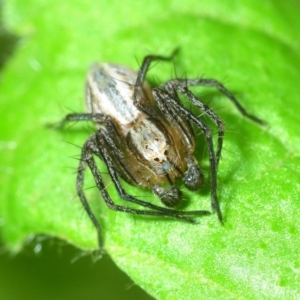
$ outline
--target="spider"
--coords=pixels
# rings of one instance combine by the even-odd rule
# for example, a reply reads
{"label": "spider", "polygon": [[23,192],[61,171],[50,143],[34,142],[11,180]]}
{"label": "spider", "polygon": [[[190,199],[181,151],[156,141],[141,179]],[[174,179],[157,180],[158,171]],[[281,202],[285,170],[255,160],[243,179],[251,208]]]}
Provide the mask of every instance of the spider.
{"label": "spider", "polygon": [[[99,190],[108,208],[117,211],[141,215],[164,217],[182,220],[186,222],[195,223],[195,219],[189,216],[210,215],[210,211],[205,210],[183,211],[172,208],[180,203],[183,193],[174,185],[178,179],[182,179],[184,184],[189,190],[196,191],[203,185],[203,174],[196,159],[193,155],[196,146],[194,133],[192,125],[200,129],[204,134],[207,145],[210,167],[211,208],[217,213],[218,219],[222,224],[223,220],[217,194],[217,171],[221,155],[225,126],[223,121],[212,110],[190,91],[189,87],[196,86],[215,87],[228,98],[244,116],[259,124],[265,124],[262,120],[248,113],[231,93],[218,80],[201,78],[189,79],[172,79],[151,90],[145,78],[151,63],[155,61],[171,61],[176,53],[177,49],[170,56],[150,55],[145,57],[138,72],[124,66],[108,63],[96,64],[92,65],[88,73],[86,83],[86,99],[87,113],[68,114],[61,122],[61,126],[70,121],[91,121],[95,123],[97,131],[89,137],[82,148],[80,161],[77,172],[76,189],[81,202],[97,231],[99,248],[103,249],[103,244],[100,224],[90,206],[83,190],[85,169],[89,167]],[[111,179],[119,195],[123,200],[133,203],[143,208],[136,208],[115,204],[105,187],[103,179],[93,156],[99,157],[105,164]],[[120,178],[133,185],[145,188],[151,188],[165,206],[159,206],[136,198],[128,194],[122,186]],[[183,95],[191,104],[199,109],[215,123],[218,129],[216,151],[210,127],[192,112],[181,104],[178,94]]]}

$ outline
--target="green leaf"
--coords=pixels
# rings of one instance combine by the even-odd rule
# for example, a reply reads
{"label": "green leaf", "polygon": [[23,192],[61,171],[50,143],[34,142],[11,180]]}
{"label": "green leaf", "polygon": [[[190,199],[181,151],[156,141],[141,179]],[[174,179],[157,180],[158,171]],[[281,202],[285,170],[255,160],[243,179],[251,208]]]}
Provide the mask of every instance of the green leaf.
{"label": "green leaf", "polygon": [[[226,225],[220,226],[215,215],[199,219],[199,224],[192,225],[174,221],[138,217],[107,210],[96,189],[87,189],[87,195],[104,229],[105,249],[113,259],[132,279],[149,293],[158,299],[294,299],[300,298],[299,222],[300,162],[299,113],[298,88],[300,63],[299,54],[299,17],[300,7],[297,1],[229,1],[184,1],[154,1],[150,3],[78,1],[66,2],[25,1],[11,0],[6,3],[5,17],[11,29],[23,37],[18,50],[3,72],[0,89],[1,101],[0,165],[1,169],[0,214],[2,238],[11,250],[18,250],[29,235],[47,234],[58,237],[86,250],[97,249],[96,233],[75,195],[75,172],[78,162],[70,157],[78,157],[81,150],[71,144],[81,146],[92,131],[87,125],[82,124],[61,132],[47,129],[45,124],[57,122],[70,110],[80,112],[84,110],[83,91],[86,70],[93,60],[110,61],[137,68],[144,55],[151,53],[169,54],[176,45],[182,48],[175,65],[177,74],[189,77],[202,76],[216,78],[225,83],[249,111],[268,122],[268,128],[263,128],[240,116],[228,100],[215,92],[210,104],[226,123],[227,129],[219,172],[219,195]],[[209,185],[200,193],[184,193],[189,201],[186,209],[208,209],[210,205]],[[149,77],[162,82],[173,76],[173,66],[161,63],[151,70]],[[154,201],[152,194],[124,184],[130,193]],[[206,155],[200,151],[196,154],[208,178],[209,169]],[[115,201],[119,198],[106,177],[109,192]],[[95,185],[88,175],[86,187]],[[196,91],[201,96],[201,88]]]}

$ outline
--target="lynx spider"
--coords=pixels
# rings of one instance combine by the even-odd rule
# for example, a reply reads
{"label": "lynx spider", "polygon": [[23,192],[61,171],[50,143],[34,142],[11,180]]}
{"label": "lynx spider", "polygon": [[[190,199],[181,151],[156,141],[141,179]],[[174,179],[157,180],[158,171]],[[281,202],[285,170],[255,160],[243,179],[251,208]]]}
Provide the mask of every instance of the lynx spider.
{"label": "lynx spider", "polygon": [[[195,148],[195,136],[192,128],[192,124],[204,133],[208,149],[210,167],[211,205],[222,224],[223,220],[217,195],[217,170],[221,155],[225,126],[223,121],[212,110],[190,91],[188,87],[197,86],[214,87],[222,93],[234,104],[241,114],[259,124],[264,125],[263,121],[248,113],[232,94],[223,84],[216,80],[203,78],[187,79],[172,79],[158,87],[151,89],[145,79],[151,63],[155,61],[171,61],[178,50],[175,50],[170,56],[150,55],[145,57],[138,73],[126,67],[109,63],[97,64],[92,65],[87,76],[86,87],[86,97],[87,113],[68,114],[61,122],[61,126],[70,121],[93,121],[96,125],[97,131],[89,137],[83,146],[77,174],[76,186],[78,195],[98,234],[98,242],[101,250],[103,246],[101,227],[86,198],[83,188],[86,166],[90,168],[96,184],[107,206],[112,210],[142,215],[167,217],[192,223],[196,221],[188,216],[207,215],[212,213],[206,210],[182,211],[170,208],[175,206],[181,201],[182,195],[180,190],[174,185],[176,180],[182,178],[185,185],[188,189],[195,191],[203,185],[203,175],[196,159],[193,155]],[[122,199],[145,208],[143,209],[129,207],[115,204],[106,190],[104,182],[93,157],[98,156],[105,164],[112,181]],[[150,187],[166,207],[159,206],[136,198],[126,193],[120,182],[121,178],[133,185],[144,187]],[[194,106],[204,113],[215,123],[218,129],[217,145],[215,150],[210,127],[181,103],[178,94],[182,95]],[[167,183],[171,187],[162,187]]]}

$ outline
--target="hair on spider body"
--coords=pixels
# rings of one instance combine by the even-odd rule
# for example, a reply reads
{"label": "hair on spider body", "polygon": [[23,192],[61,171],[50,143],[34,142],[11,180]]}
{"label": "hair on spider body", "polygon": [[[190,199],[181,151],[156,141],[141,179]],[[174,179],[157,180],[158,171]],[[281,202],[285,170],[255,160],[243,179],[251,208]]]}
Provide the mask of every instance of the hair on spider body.
{"label": "hair on spider body", "polygon": [[[223,121],[204,103],[190,91],[188,87],[197,86],[214,87],[226,96],[244,116],[260,124],[265,123],[247,112],[230,92],[219,82],[213,79],[198,78],[192,79],[172,79],[158,87],[151,89],[145,79],[148,70],[152,61],[171,61],[177,50],[168,56],[149,55],[145,57],[138,73],[124,66],[109,63],[97,64],[92,65],[88,73],[86,83],[86,99],[87,113],[71,114],[67,115],[62,122],[87,120],[96,123],[97,131],[89,137],[82,148],[81,157],[77,173],[76,189],[83,206],[97,230],[99,247],[102,249],[103,244],[100,224],[90,207],[83,190],[84,174],[87,167],[91,170],[96,184],[108,208],[117,211],[143,215],[172,218],[191,223],[195,222],[192,216],[209,215],[211,211],[203,210],[184,211],[173,208],[181,202],[182,192],[174,185],[178,179],[182,179],[185,186],[192,191],[198,191],[203,184],[203,174],[194,155],[196,143],[192,125],[200,129],[204,134],[208,150],[210,170],[211,207],[216,213],[221,223],[223,219],[217,195],[217,174],[218,166],[221,155],[225,126]],[[118,205],[113,201],[105,187],[101,174],[96,165],[94,156],[99,157],[105,164],[110,177],[121,198],[140,207]],[[151,188],[165,206],[156,205],[129,195],[122,186],[120,178],[133,185],[146,188]],[[214,144],[210,127],[202,120],[181,104],[178,94],[183,95],[191,104],[199,109],[215,123],[218,129],[218,136],[216,146]]]}

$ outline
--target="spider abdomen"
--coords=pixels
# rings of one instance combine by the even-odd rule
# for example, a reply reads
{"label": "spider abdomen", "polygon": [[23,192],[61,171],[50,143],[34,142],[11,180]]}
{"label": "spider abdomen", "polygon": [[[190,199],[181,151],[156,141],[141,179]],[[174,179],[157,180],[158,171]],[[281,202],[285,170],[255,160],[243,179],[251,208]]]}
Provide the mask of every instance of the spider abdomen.
{"label": "spider abdomen", "polygon": [[[95,114],[102,114],[110,117],[119,126],[120,132],[125,136],[134,123],[138,120],[147,117],[136,105],[133,98],[135,84],[137,77],[137,72],[124,66],[108,63],[104,63],[100,64],[92,64],[87,76],[86,87],[86,100],[87,112]],[[143,86],[143,92],[142,97],[147,98],[147,103],[154,103],[154,99],[149,102],[149,97],[152,97],[150,88],[146,82]],[[102,126],[97,123],[98,128]]]}

